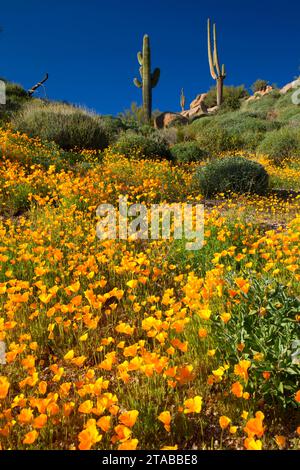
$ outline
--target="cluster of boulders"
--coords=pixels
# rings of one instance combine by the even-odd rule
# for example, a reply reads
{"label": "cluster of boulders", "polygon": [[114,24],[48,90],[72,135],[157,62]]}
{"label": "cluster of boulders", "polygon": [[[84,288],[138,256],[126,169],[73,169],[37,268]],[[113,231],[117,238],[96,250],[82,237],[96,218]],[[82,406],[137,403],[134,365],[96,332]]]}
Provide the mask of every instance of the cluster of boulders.
{"label": "cluster of boulders", "polygon": [[190,104],[190,108],[179,113],[169,112],[165,112],[159,115],[155,118],[154,123],[155,127],[159,129],[166,128],[174,126],[178,124],[185,125],[189,124],[190,122],[194,120],[213,113],[217,111],[218,107],[206,108],[205,99],[208,93],[203,93],[198,95]]}
{"label": "cluster of boulders", "polygon": [[[261,90],[256,92],[246,100],[247,102],[252,101],[254,101],[270,93],[274,90],[274,86],[268,86]],[[285,94],[291,90],[300,87],[300,80],[299,78],[287,84],[279,90],[280,95],[281,94]]]}
{"label": "cluster of boulders", "polygon": [[269,85],[270,86],[267,86],[263,89],[255,92],[254,95],[253,95],[246,99],[246,102],[249,102],[257,100],[273,91],[274,90],[273,86]]}
{"label": "cluster of boulders", "polygon": [[285,85],[280,91],[281,94],[285,94],[289,91],[296,88],[300,87],[300,78],[297,79]]}
{"label": "cluster of boulders", "polygon": [[[207,108],[205,100],[207,93],[203,93],[198,95],[190,104],[190,108],[179,113],[171,112],[164,112],[157,116],[154,121],[154,126],[158,129],[167,128],[178,125],[186,125],[194,120],[214,113],[218,110],[218,106]],[[258,91],[245,100],[248,102],[255,101],[275,90],[273,86],[266,86],[263,90]],[[292,89],[300,87],[300,78],[289,83],[279,90],[280,94],[285,94]]]}

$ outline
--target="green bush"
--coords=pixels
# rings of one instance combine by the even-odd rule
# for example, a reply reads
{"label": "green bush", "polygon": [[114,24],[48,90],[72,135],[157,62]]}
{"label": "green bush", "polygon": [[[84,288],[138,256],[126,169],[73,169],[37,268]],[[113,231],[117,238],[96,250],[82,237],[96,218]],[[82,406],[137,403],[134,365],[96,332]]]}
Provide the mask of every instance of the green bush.
{"label": "green bush", "polygon": [[142,155],[146,158],[164,158],[171,159],[171,154],[168,145],[166,141],[160,133],[154,132],[147,135],[139,134],[127,131],[128,132],[121,134],[117,142],[111,149],[115,152],[124,155],[129,158]]}
{"label": "green bush", "polygon": [[8,82],[4,79],[0,79],[5,82],[6,86],[6,105],[0,105],[0,120],[6,122],[12,117],[13,113],[15,113],[21,108],[23,104],[31,99],[26,91],[23,87],[19,85],[14,83]]}
{"label": "green bush", "polygon": [[284,127],[279,130],[267,133],[264,139],[261,143],[257,149],[257,152],[263,154],[267,155],[276,163],[280,163],[284,160],[300,156],[300,140],[299,129],[290,127]]}
{"label": "green bush", "polygon": [[115,117],[108,115],[106,116],[101,116],[101,126],[105,131],[108,137],[109,143],[111,144],[115,142],[118,138],[119,134],[127,129],[121,118]]}
{"label": "green bush", "polygon": [[240,137],[243,143],[242,145],[242,149],[252,152],[255,152],[258,145],[262,142],[265,137],[266,133],[262,131],[258,130],[250,130],[242,133]]}
{"label": "green bush", "polygon": [[210,154],[215,155],[221,152],[241,149],[243,145],[243,141],[240,134],[234,134],[226,129],[216,121],[210,126],[204,126],[196,137],[199,147],[209,152]]}
{"label": "green bush", "polygon": [[246,109],[255,112],[267,113],[273,111],[276,104],[282,95],[280,94],[278,90],[273,90],[273,91],[255,100],[251,101],[245,101],[242,106],[242,109]]}
{"label": "green bush", "polygon": [[174,145],[171,149],[171,153],[175,161],[179,163],[185,163],[201,161],[207,158],[208,155],[206,151],[202,150],[195,142],[184,142]]}
{"label": "green bush", "polygon": [[33,188],[27,183],[23,184],[17,184],[9,188],[9,191],[5,189],[5,182],[0,181],[1,192],[0,201],[0,214],[7,216],[14,216],[21,215],[29,209],[30,205],[29,194],[33,192]]}
{"label": "green bush", "polygon": [[185,128],[184,132],[186,137],[197,140],[200,147],[208,151],[212,154],[217,154],[224,151],[245,150],[254,151],[259,143],[264,139],[265,133],[280,128],[281,122],[267,120],[267,113],[256,111],[239,110],[225,113],[220,113],[215,116],[211,116],[195,122]]}
{"label": "green bush", "polygon": [[[241,104],[241,100],[249,95],[243,84],[239,86],[224,86],[223,91],[223,102],[221,108],[225,111],[239,109]],[[216,87],[212,87],[205,98],[204,103],[208,108],[216,106],[217,104]]]}
{"label": "green bush", "polygon": [[[211,333],[217,344],[227,344],[219,354],[217,360],[221,363],[238,363],[241,359],[238,345],[244,342],[243,357],[250,358],[255,353],[262,357],[259,361],[252,363],[247,388],[251,395],[255,394],[256,401],[262,399],[271,406],[278,405],[284,407],[288,405],[295,407],[295,394],[299,387],[297,381],[300,371],[300,366],[297,362],[297,347],[299,347],[299,326],[295,320],[295,316],[300,307],[300,299],[296,297],[282,284],[270,282],[267,278],[262,277],[250,280],[252,285],[244,301],[237,305],[233,304],[230,321],[224,326],[218,316],[212,318]],[[270,372],[270,380],[265,380],[263,374],[266,370]]]}
{"label": "green bush", "polygon": [[258,79],[252,84],[251,89],[253,92],[254,93],[265,90],[269,84],[269,81],[267,81],[262,79]]}
{"label": "green bush", "polygon": [[280,124],[276,121],[270,121],[257,117],[256,113],[237,111],[239,112],[229,113],[218,116],[217,122],[221,127],[227,131],[235,145],[239,144],[239,149],[243,149],[251,151],[255,151],[256,148],[265,137],[266,132],[280,128]]}
{"label": "green bush", "polygon": [[202,193],[206,196],[211,196],[220,193],[225,193],[229,191],[237,193],[252,193],[263,194],[268,190],[269,176],[263,166],[256,162],[240,157],[228,157],[220,159],[212,160],[203,168],[199,168],[196,172],[195,177],[196,181],[199,186]]}
{"label": "green bush", "polygon": [[79,108],[64,104],[56,103],[46,103],[38,101],[32,103],[24,108],[15,118],[13,122],[13,126],[15,130],[25,133],[32,137],[40,137],[42,140],[53,141],[63,149],[68,151],[76,148],[81,149],[93,149],[102,150],[109,145],[109,137],[104,125],[100,117],[91,114]]}

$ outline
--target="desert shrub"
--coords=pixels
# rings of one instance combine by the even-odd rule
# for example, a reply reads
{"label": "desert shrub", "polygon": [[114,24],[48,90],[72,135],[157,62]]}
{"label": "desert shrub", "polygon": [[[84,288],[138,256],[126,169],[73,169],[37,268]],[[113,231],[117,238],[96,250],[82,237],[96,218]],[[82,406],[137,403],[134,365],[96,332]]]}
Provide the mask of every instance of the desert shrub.
{"label": "desert shrub", "polygon": [[[225,110],[239,109],[241,104],[242,99],[249,95],[243,84],[239,86],[224,86],[223,91],[223,102],[221,107]],[[204,101],[207,107],[213,107],[217,105],[216,87],[212,87],[208,93]]]}
{"label": "desert shrub", "polygon": [[264,139],[261,143],[257,149],[257,152],[267,155],[276,163],[280,163],[284,160],[289,159],[293,157],[298,157],[300,154],[300,140],[299,129],[290,127],[284,127],[279,130],[267,133]]}
{"label": "desert shrub", "polygon": [[269,81],[267,81],[262,79],[258,79],[252,84],[251,89],[253,92],[254,93],[256,92],[265,90],[269,85]]}
{"label": "desert shrub", "polygon": [[206,151],[202,149],[194,142],[184,142],[174,145],[171,149],[171,153],[175,161],[179,163],[185,163],[201,161],[207,158],[208,155]]}
{"label": "desert shrub", "polygon": [[185,136],[196,139],[200,147],[214,154],[225,151],[230,151],[244,149],[254,150],[258,144],[262,141],[266,132],[279,128],[281,124],[276,121],[269,121],[265,118],[266,114],[259,112],[243,111],[239,110],[206,118],[193,123],[185,129]]}
{"label": "desert shrub", "polygon": [[15,118],[13,122],[13,126],[15,130],[25,133],[31,137],[39,137],[44,140],[53,141],[63,149],[68,151],[77,148],[94,149],[101,150],[108,146],[109,142],[109,138],[105,128],[100,117],[91,114],[82,109],[67,105],[58,103],[45,103],[40,101],[25,107]]}
{"label": "desert shrub", "polygon": [[279,92],[278,90],[273,90],[273,91],[255,100],[251,101],[245,101],[242,106],[242,108],[246,109],[253,112],[262,112],[267,113],[273,110],[276,105],[278,99],[282,96]]}
{"label": "desert shrub", "polygon": [[262,165],[256,162],[240,157],[228,157],[220,159],[212,160],[204,168],[200,168],[196,171],[195,178],[202,193],[206,196],[211,196],[218,193],[225,193],[229,191],[237,193],[253,193],[262,194],[266,192],[268,188],[269,179],[268,174]]}
{"label": "desert shrub", "polygon": [[196,139],[198,143],[199,147],[207,151],[213,155],[221,152],[235,150],[242,148],[243,142],[240,135],[232,133],[226,129],[216,121],[211,125],[207,125],[201,129],[201,131],[196,135]]}
{"label": "desert shrub", "polygon": [[266,132],[281,128],[280,127],[280,123],[276,121],[271,121],[257,117],[256,115],[251,113],[238,111],[236,112],[218,116],[217,120],[219,125],[226,130],[235,144],[240,143],[240,149],[244,149],[254,151],[261,141],[264,139]]}
{"label": "desert shrub", "polygon": [[258,145],[262,142],[265,137],[266,133],[264,131],[256,130],[250,130],[242,133],[240,137],[243,143],[242,145],[242,149],[253,152],[255,152]]}
{"label": "desert shrub", "polygon": [[283,125],[288,125],[299,122],[300,114],[300,106],[294,106],[292,107],[287,107],[281,110],[278,117],[280,121],[281,121]]}
{"label": "desert shrub", "polygon": [[112,148],[113,152],[119,153],[129,158],[134,157],[139,155],[148,158],[164,158],[171,159],[171,154],[167,143],[163,136],[157,132],[154,132],[148,135],[146,135],[130,132],[129,131],[120,135],[120,137],[117,142]]}
{"label": "desert shrub", "polygon": [[[296,378],[300,371],[300,366],[297,360],[297,348],[299,341],[299,327],[295,319],[295,314],[299,311],[300,303],[299,299],[291,294],[286,287],[278,283],[274,284],[263,277],[259,279],[251,279],[252,286],[247,295],[247,299],[238,305],[233,306],[230,321],[224,326],[218,317],[212,320],[211,334],[216,339],[217,343],[226,345],[218,358],[219,362],[237,363],[240,361],[239,344],[244,343],[243,357],[251,357],[254,353],[261,358],[251,365],[251,371],[248,389],[251,393],[255,393],[256,399],[262,399],[274,407],[275,404],[284,407],[288,405],[296,406],[294,397],[298,387]],[[265,379],[264,372],[269,372],[269,380]]]}
{"label": "desert shrub", "polygon": [[286,123],[289,127],[294,128],[298,128],[299,131],[300,123],[300,112],[296,113],[298,114],[294,114],[292,115],[288,118]]}
{"label": "desert shrub", "polygon": [[138,106],[136,102],[132,102],[130,108],[123,111],[123,112],[119,113],[119,117],[121,120],[126,129],[132,129],[132,130],[136,129],[145,122],[144,115],[144,111],[142,106]]}
{"label": "desert shrub", "polygon": [[127,128],[121,118],[115,117],[108,115],[106,116],[101,116],[101,125],[102,127],[105,131],[108,137],[108,139],[110,144],[116,141],[118,137],[121,132],[126,130]]}
{"label": "desert shrub", "polygon": [[179,137],[178,141],[180,142],[186,140],[190,140],[190,139],[194,140],[196,139],[198,134],[207,126],[212,125],[215,121],[215,116],[209,116],[202,119],[196,120],[187,126],[179,128],[178,131]]}
{"label": "desert shrub", "polygon": [[2,190],[0,200],[0,213],[5,215],[12,216],[20,215],[21,214],[29,209],[30,205],[29,195],[33,192],[33,188],[27,183],[23,184],[17,184],[9,188],[9,192],[5,186],[5,182],[0,181],[0,186]]}
{"label": "desert shrub", "polygon": [[279,128],[280,124],[275,121],[269,121],[265,119],[262,119],[256,116],[251,113],[239,111],[237,112],[233,112],[222,115],[217,116],[216,121],[224,128],[228,130],[232,134],[239,134],[245,132],[265,132],[273,130]]}
{"label": "desert shrub", "polygon": [[157,131],[161,136],[168,144],[169,145],[174,145],[178,142],[179,142],[182,135],[182,140],[184,140],[184,135],[182,134],[182,130],[183,128],[182,127],[178,129],[176,128],[169,128],[161,129]]}
{"label": "desert shrub", "polygon": [[25,102],[31,99],[26,91],[22,86],[14,83],[8,82],[4,79],[0,79],[5,82],[6,86],[6,105],[0,105],[0,120],[5,121],[9,120],[13,114],[19,110]]}
{"label": "desert shrub", "polygon": [[275,108],[278,110],[282,110],[288,108],[297,108],[297,106],[293,104],[292,99],[292,95],[295,90],[293,88],[286,93],[284,94],[280,94],[278,100],[276,101]]}

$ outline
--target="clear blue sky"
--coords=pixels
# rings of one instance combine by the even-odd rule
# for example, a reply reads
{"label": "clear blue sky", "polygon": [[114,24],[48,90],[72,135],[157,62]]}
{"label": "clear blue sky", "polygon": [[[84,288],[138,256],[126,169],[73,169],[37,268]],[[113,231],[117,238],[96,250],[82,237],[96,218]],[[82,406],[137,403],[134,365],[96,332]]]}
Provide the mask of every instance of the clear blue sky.
{"label": "clear blue sky", "polygon": [[228,74],[226,85],[244,84],[248,87],[258,78],[265,78],[282,86],[299,74],[300,58],[300,0],[290,0],[283,2],[255,0],[246,3],[239,0],[80,0],[15,0],[2,2],[0,20],[3,31],[0,36],[1,77],[20,83],[27,89],[48,72],[50,76],[47,86],[48,97],[84,105],[103,114],[115,114],[129,107],[132,101],[141,102],[141,93],[132,83],[133,78],[138,75],[137,51],[141,49],[143,33],[150,34],[152,50],[152,66],[161,68],[161,79],[154,93],[154,109],[178,111],[180,88],[184,87],[188,103],[199,93],[205,91],[214,83],[210,76],[207,60],[206,27],[207,16],[216,21],[218,30],[220,60],[225,63]]}

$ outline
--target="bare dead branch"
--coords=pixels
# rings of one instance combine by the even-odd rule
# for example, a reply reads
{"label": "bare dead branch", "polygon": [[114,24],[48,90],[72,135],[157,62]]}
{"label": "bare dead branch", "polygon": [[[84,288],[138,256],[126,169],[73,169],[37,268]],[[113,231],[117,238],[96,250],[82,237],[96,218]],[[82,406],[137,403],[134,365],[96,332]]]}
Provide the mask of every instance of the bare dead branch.
{"label": "bare dead branch", "polygon": [[29,90],[28,89],[28,93],[31,97],[35,91],[47,81],[49,77],[48,73],[47,72],[43,80],[39,82],[35,85]]}

